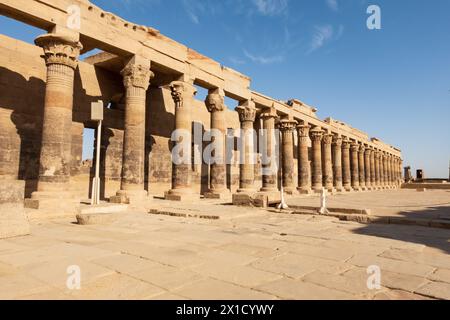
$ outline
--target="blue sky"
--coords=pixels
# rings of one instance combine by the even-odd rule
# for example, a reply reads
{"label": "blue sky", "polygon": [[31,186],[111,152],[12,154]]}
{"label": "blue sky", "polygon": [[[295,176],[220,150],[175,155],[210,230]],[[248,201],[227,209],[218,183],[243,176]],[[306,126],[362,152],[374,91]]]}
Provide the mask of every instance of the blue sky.
{"label": "blue sky", "polygon": [[[320,118],[332,116],[402,149],[406,165],[424,169],[428,177],[447,177],[450,157],[450,18],[450,0],[380,0],[376,1],[354,0],[99,0],[92,2],[131,21],[156,28],[166,35],[210,57],[251,77],[253,89],[278,99],[297,98],[318,108]],[[0,17],[0,29],[2,33],[31,42],[38,32]],[[366,25],[367,7],[374,3],[381,8],[382,30],[369,30]]]}

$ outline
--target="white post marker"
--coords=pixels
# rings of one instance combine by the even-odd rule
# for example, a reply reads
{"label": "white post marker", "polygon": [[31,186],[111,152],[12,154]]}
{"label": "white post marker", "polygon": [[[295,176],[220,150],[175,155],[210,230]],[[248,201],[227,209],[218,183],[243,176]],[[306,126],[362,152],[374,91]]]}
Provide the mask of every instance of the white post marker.
{"label": "white post marker", "polygon": [[278,206],[277,209],[281,210],[285,210],[290,208],[289,207],[285,200],[284,192],[284,188],[285,187],[281,186],[281,202]]}
{"label": "white post marker", "polygon": [[327,208],[327,190],[324,188],[322,188],[322,190],[320,198],[320,208],[319,213],[322,214],[328,214],[329,212]]}
{"label": "white post marker", "polygon": [[93,180],[92,187],[91,201],[91,205],[99,205],[100,203],[100,158],[101,140],[101,136],[103,116],[103,110],[104,106],[102,101],[101,101],[91,103],[91,120],[98,121],[97,134],[96,160],[95,176]]}

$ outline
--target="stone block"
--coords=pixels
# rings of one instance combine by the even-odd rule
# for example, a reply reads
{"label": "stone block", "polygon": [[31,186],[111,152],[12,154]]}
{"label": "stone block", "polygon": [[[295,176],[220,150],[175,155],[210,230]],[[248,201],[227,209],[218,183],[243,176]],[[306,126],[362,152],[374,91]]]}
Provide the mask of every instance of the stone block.
{"label": "stone block", "polygon": [[23,203],[24,199],[25,181],[20,180],[6,179],[7,180],[0,179],[0,204],[9,203]]}
{"label": "stone block", "polygon": [[4,204],[0,206],[0,239],[12,238],[13,237],[22,236],[30,234],[30,225],[25,213],[22,205],[12,204]]}
{"label": "stone block", "polygon": [[81,225],[100,225],[109,224],[114,222],[119,218],[119,214],[115,213],[93,213],[91,214],[79,214],[76,216],[78,224]]}

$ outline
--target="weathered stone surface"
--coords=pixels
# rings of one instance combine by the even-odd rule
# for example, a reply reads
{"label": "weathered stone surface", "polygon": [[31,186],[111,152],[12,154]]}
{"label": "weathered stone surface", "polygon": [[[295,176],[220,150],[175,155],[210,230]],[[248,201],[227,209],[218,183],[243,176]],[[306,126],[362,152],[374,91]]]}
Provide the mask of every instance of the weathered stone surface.
{"label": "weathered stone surface", "polygon": [[30,225],[22,205],[20,204],[0,204],[0,239],[12,238],[13,237],[22,236],[30,234]]}

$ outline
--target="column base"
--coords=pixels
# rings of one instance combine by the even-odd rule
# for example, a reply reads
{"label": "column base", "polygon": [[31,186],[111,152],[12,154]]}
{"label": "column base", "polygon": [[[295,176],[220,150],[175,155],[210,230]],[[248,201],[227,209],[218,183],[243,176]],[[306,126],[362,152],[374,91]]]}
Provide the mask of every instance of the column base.
{"label": "column base", "polygon": [[353,192],[354,191],[352,187],[350,186],[344,186],[345,193],[346,192]]}
{"label": "column base", "polygon": [[72,192],[66,191],[57,192],[53,191],[53,192],[38,191],[33,193],[31,199],[24,199],[24,208],[51,212],[50,216],[52,215],[56,216],[77,214],[80,204],[80,200]]}
{"label": "column base", "polygon": [[283,188],[284,194],[289,195],[297,195],[298,193],[297,189],[293,187],[285,187]]}
{"label": "column base", "polygon": [[270,193],[281,192],[277,189],[279,188],[273,187],[264,187],[260,189],[260,192],[263,193]]}
{"label": "column base", "polygon": [[110,197],[109,201],[110,203],[119,204],[130,204],[141,203],[147,200],[148,200],[148,192],[144,190],[119,190],[115,196]]}
{"label": "column base", "polygon": [[301,188],[297,188],[298,193],[301,195],[312,195],[313,193],[312,189],[308,188],[309,189]]}
{"label": "column base", "polygon": [[255,189],[245,188],[241,188],[236,191],[236,193],[241,194],[255,194],[257,191]]}
{"label": "column base", "polygon": [[226,189],[222,189],[224,190],[211,190],[204,194],[205,199],[216,199],[221,200],[229,198],[231,195],[231,194],[230,190]]}
{"label": "column base", "polygon": [[271,205],[277,205],[281,203],[281,192],[279,191],[271,191],[267,192],[261,192],[257,193],[254,197],[254,206],[258,207],[262,207],[265,208],[270,206]]}
{"label": "column base", "polygon": [[174,201],[181,202],[198,200],[200,199],[200,195],[196,194],[195,195],[191,189],[173,189],[166,192],[165,193],[165,200],[170,201]]}
{"label": "column base", "polygon": [[336,192],[341,193],[345,192],[346,191],[344,187],[340,186],[341,187],[335,187]]}

